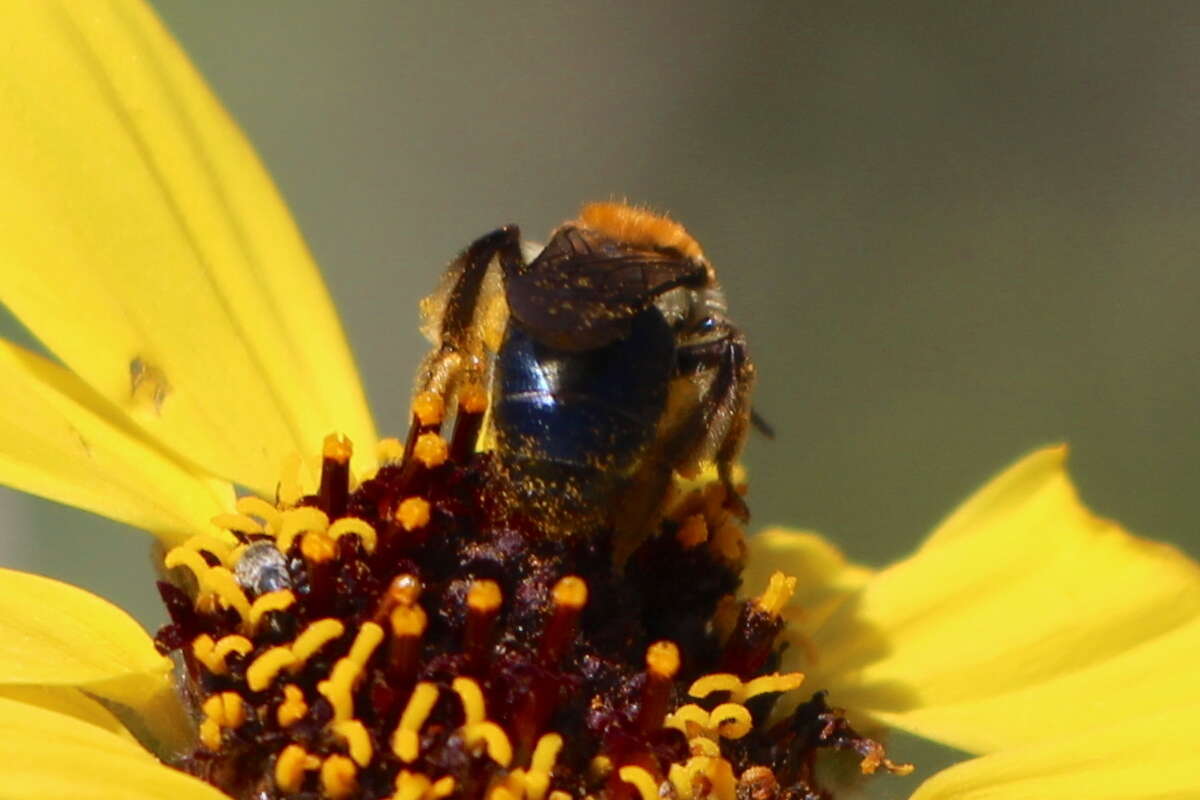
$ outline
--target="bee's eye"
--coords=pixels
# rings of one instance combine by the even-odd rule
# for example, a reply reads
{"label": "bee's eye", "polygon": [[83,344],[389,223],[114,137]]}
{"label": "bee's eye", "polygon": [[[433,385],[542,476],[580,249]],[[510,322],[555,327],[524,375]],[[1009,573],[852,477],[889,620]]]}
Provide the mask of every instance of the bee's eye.
{"label": "bee's eye", "polygon": [[706,316],[697,323],[696,330],[699,333],[709,333],[713,331],[717,328],[717,320],[712,316]]}

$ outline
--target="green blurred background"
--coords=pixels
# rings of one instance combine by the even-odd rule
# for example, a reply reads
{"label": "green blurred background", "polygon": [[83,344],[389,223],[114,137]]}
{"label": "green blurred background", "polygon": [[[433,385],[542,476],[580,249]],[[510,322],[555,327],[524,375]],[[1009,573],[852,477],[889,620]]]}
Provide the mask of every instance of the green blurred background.
{"label": "green blurred background", "polygon": [[[510,221],[538,239],[586,200],[623,197],[669,211],[689,227],[718,268],[761,370],[756,405],[779,429],[777,441],[754,439],[747,452],[756,525],[786,523],[825,531],[857,559],[877,565],[904,554],[946,512],[988,476],[1037,444],[1070,441],[1074,472],[1089,504],[1133,529],[1200,552],[1194,500],[1200,454],[1196,413],[1200,368],[1195,320],[1200,292],[1200,3],[535,3],[259,2],[159,0],[158,9],[258,147],[304,230],[343,316],[383,431],[404,432],[410,378],[425,344],[416,333],[416,300],[434,286],[443,264],[475,236]],[[107,594],[153,626],[159,619],[143,539],[118,527],[9,493],[2,494],[4,563],[65,578]]]}

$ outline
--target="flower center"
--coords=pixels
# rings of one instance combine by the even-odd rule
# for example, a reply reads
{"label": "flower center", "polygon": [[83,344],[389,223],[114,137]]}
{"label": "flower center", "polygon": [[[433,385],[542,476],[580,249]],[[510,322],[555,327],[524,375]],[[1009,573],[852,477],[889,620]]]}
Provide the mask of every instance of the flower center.
{"label": "flower center", "polygon": [[250,496],[217,521],[232,537],[197,537],[165,555],[169,581],[158,584],[172,620],[156,637],[161,651],[180,653],[184,697],[198,719],[198,746],[177,765],[238,798],[350,798],[527,800],[701,798],[770,800],[822,796],[813,774],[814,755],[820,749],[850,749],[860,754],[864,771],[906,769],[885,760],[881,746],[856,734],[820,692],[785,716],[771,715],[778,698],[801,685],[800,673],[778,673],[775,643],[795,580],[777,572],[759,597],[734,601],[745,544],[719,483],[680,493],[657,532],[617,565],[610,531],[574,538],[546,532],[532,514],[509,502],[489,453],[471,452],[484,408],[466,396],[449,442],[436,433],[442,410],[419,404],[408,443],[383,442],[384,467],[351,491],[349,441],[327,438],[319,491],[274,505]]}

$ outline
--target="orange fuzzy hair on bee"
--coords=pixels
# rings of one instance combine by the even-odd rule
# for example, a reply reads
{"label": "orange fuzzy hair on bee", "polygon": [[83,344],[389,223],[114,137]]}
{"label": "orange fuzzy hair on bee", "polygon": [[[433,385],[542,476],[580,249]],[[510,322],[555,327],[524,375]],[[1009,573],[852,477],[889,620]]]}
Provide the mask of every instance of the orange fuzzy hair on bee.
{"label": "orange fuzzy hair on bee", "polygon": [[601,233],[616,241],[639,247],[659,249],[672,249],[691,259],[699,261],[704,260],[700,245],[680,224],[665,216],[617,202],[587,203],[580,212],[578,223]]}

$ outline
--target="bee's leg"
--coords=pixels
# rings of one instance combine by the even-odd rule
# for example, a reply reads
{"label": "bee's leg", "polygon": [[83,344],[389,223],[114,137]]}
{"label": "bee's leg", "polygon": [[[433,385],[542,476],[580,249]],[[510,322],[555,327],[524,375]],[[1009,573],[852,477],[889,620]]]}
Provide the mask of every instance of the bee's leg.
{"label": "bee's leg", "polygon": [[745,437],[750,419],[749,395],[754,379],[754,367],[748,356],[744,337],[740,331],[732,330],[723,338],[684,348],[678,353],[678,372],[682,375],[693,374],[710,369],[716,369],[712,381],[700,398],[691,417],[682,424],[675,438],[681,463],[687,463],[711,456],[716,463],[719,477],[726,491],[726,500],[732,511],[745,521],[749,515],[748,509],[733,483],[733,468]]}
{"label": "bee's leg", "polygon": [[486,274],[493,259],[498,256],[504,270],[516,269],[524,264],[520,249],[520,233],[517,225],[508,225],[479,238],[453,261],[446,272],[453,278],[440,319],[438,343],[422,364],[416,380],[417,392],[433,392],[446,400],[462,374],[478,368],[483,356],[479,339],[473,332],[474,318]]}

